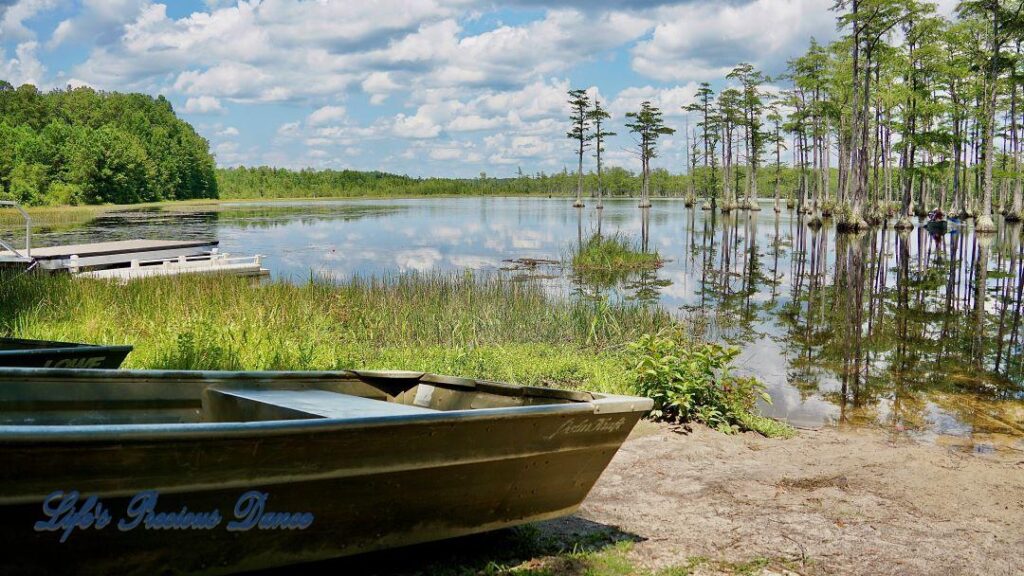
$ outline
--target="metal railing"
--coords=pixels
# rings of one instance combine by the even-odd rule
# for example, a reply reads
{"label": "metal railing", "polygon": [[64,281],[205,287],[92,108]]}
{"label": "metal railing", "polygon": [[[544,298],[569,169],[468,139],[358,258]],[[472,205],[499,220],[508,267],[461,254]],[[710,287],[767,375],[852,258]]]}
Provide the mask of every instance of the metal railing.
{"label": "metal railing", "polygon": [[[262,255],[244,256],[232,256],[228,254],[215,252],[210,254],[193,256],[182,255],[173,259],[132,260],[128,267],[83,271],[72,263],[69,271],[79,277],[99,279],[119,279],[126,280],[145,277],[197,273],[213,273],[217,272],[238,273],[249,270],[254,275],[262,271]],[[72,255],[72,262],[76,259]]]}
{"label": "metal railing", "polygon": [[31,235],[32,223],[31,218],[27,212],[16,202],[12,201],[0,200],[0,207],[11,207],[18,211],[21,215],[25,222],[25,243],[24,254],[15,249],[0,238],[0,246],[11,252],[21,258],[27,260],[31,260]]}

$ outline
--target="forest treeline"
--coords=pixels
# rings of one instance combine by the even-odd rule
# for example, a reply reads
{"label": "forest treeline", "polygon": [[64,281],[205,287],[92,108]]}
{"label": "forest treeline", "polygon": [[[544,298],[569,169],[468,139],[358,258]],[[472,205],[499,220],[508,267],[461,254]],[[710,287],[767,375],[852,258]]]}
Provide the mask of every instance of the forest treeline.
{"label": "forest treeline", "polygon": [[[417,178],[380,172],[368,172],[349,170],[292,170],[264,166],[256,167],[221,168],[217,170],[218,188],[221,198],[327,198],[332,197],[424,195],[566,195],[576,191],[578,174],[565,171],[553,173],[518,174],[512,177],[493,177],[483,173],[477,178]],[[619,166],[604,169],[602,176],[604,194],[616,196],[632,196],[641,188],[642,176]],[[682,196],[689,180],[688,175],[674,174],[664,169],[655,169],[650,172],[650,186],[652,194],[659,196]],[[588,173],[583,176],[584,188],[593,194],[597,189],[597,174]],[[796,183],[796,174],[787,169],[782,180]]]}
{"label": "forest treeline", "polygon": [[127,203],[218,197],[215,165],[208,143],[186,122],[176,116],[169,101],[162,96],[100,92],[87,87],[41,92],[29,83],[16,88],[0,79],[0,198],[12,199],[27,205]]}

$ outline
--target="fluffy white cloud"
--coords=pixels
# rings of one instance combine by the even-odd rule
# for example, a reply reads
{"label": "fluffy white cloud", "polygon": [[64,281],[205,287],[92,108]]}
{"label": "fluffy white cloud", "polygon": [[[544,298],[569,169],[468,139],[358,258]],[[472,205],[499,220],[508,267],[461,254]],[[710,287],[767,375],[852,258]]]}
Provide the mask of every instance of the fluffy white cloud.
{"label": "fluffy white cloud", "polygon": [[401,87],[392,77],[393,72],[381,71],[369,73],[361,85],[363,90],[367,93],[371,95],[371,103],[375,105],[382,104],[392,92],[399,90]]}
{"label": "fluffy white cloud", "polygon": [[83,0],[80,12],[74,17],[61,21],[52,33],[47,45],[51,50],[66,42],[97,40],[102,43],[110,42],[123,33],[125,25],[134,20],[139,14],[141,9],[149,3],[145,0]]}
{"label": "fluffy white cloud", "polygon": [[317,109],[307,117],[307,123],[312,126],[318,126],[326,124],[339,122],[345,118],[346,114],[345,108],[340,106],[332,106],[328,105]]}
{"label": "fluffy white cloud", "polygon": [[654,24],[650,19],[626,13],[614,12],[599,14],[592,14],[575,10],[550,10],[543,19],[518,26],[503,26],[476,35],[461,37],[457,43],[437,42],[432,49],[443,57],[436,74],[430,77],[431,83],[442,85],[504,85],[520,86],[536,78],[562,71],[603,51],[614,48],[638,38],[647,32]]}
{"label": "fluffy white cloud", "polygon": [[434,161],[445,162],[458,161],[466,163],[477,163],[483,161],[483,155],[478,151],[476,143],[466,140],[421,140],[413,142],[401,155],[402,159],[409,160],[420,160],[427,158]]}
{"label": "fluffy white cloud", "polygon": [[506,124],[506,119],[498,116],[486,118],[476,114],[458,116],[448,123],[447,130],[457,132],[466,132],[496,129]]}
{"label": "fluffy white cloud", "polygon": [[661,109],[665,118],[687,115],[681,108],[694,102],[694,96],[698,87],[698,82],[691,82],[685,85],[666,88],[657,88],[649,85],[641,87],[632,87],[626,88],[619,92],[613,100],[608,104],[608,108],[615,118],[623,118],[626,113],[638,111],[643,101],[649,101],[655,106]]}
{"label": "fluffy white cloud", "polygon": [[429,157],[434,160],[456,160],[462,157],[462,150],[455,148],[438,148],[430,150]]}
{"label": "fluffy white cloud", "polygon": [[457,20],[470,3],[464,0],[384,0],[372,3],[340,2],[299,3],[286,0],[243,1],[234,6],[217,8],[176,19],[168,16],[165,4],[150,4],[144,0],[117,0],[121,10],[102,10],[90,4],[77,16],[60,23],[50,40],[53,46],[91,30],[105,39],[95,45],[88,60],[72,70],[76,78],[113,88],[143,88],[162,84],[164,75],[174,74],[174,89],[189,95],[209,95],[241,101],[281,101],[333,95],[359,87],[379,105],[391,94],[406,88],[420,93],[430,89],[474,86],[492,88],[519,87],[637,39],[648,32],[656,23],[648,17],[627,12],[588,12],[572,9],[549,10],[543,18],[515,26],[501,26],[475,34],[466,34]]}
{"label": "fluffy white cloud", "polygon": [[738,62],[751,62],[775,72],[783,67],[786,60],[802,52],[811,36],[816,35],[826,41],[835,35],[835,15],[829,11],[833,0],[756,0],[747,3],[731,4],[712,2],[696,2],[662,8],[657,11],[659,20],[651,38],[638,43],[632,51],[632,66],[637,72],[654,79],[665,81],[696,81],[721,78]]}
{"label": "fluffy white cloud", "polygon": [[432,138],[440,135],[441,127],[431,118],[431,114],[421,111],[411,117],[401,113],[395,116],[392,131],[395,136],[401,138]]}
{"label": "fluffy white cloud", "polygon": [[96,87],[89,83],[84,81],[77,78],[68,78],[65,82],[67,86],[74,88],[85,87],[96,89]]}
{"label": "fluffy white cloud", "polygon": [[198,114],[205,114],[222,113],[224,110],[220,102],[217,98],[209,96],[201,96],[197,97],[191,97],[187,99],[184,109],[185,113]]}
{"label": "fluffy white cloud", "polygon": [[38,44],[34,41],[29,41],[18,44],[13,58],[8,59],[2,47],[0,47],[0,78],[5,80],[16,86],[25,83],[41,86],[45,84],[46,68],[37,57]]}
{"label": "fluffy white cloud", "polygon": [[512,110],[520,119],[535,119],[564,114],[567,110],[567,98],[566,94],[570,87],[568,80],[554,80],[546,81],[542,79],[531,83],[517,90],[491,91],[480,96],[473,101],[473,106],[484,113],[495,114],[503,114]]}
{"label": "fluffy white cloud", "polygon": [[239,100],[269,101],[284,100],[291,92],[287,86],[277,85],[274,76],[258,67],[248,64],[231,62],[227,62],[202,71],[186,71],[179,74],[174,84],[175,89],[186,94],[215,94],[222,97],[232,97]]}
{"label": "fluffy white cloud", "polygon": [[22,41],[34,39],[36,34],[25,26],[25,22],[45,10],[54,8],[58,4],[58,0],[16,0],[12,3],[6,2],[0,2],[0,39],[7,40]]}
{"label": "fluffy white cloud", "polygon": [[245,101],[275,101],[337,93],[363,81],[379,92],[397,87],[388,85],[385,78],[368,78],[375,70],[372,54],[421,27],[458,13],[462,1],[384,0],[377,2],[296,2],[288,0],[253,0],[176,19],[167,16],[166,5],[145,3],[139,10],[123,12],[132,16],[128,23],[106,21],[88,11],[60,25],[52,42],[58,44],[89,23],[102,22],[113,41],[96,44],[88,60],[74,69],[75,76],[117,88],[145,87],[147,81],[168,74],[176,74],[174,89],[190,94],[208,94]]}
{"label": "fluffy white cloud", "polygon": [[280,136],[288,138],[293,138],[301,135],[301,122],[287,122],[278,127],[277,134]]}
{"label": "fluffy white cloud", "polygon": [[[555,164],[551,159],[555,152],[555,146],[562,141],[536,136],[509,136],[501,133],[484,138],[485,147],[489,150],[488,162],[495,164],[513,165],[528,161],[538,161],[541,165],[551,166]],[[530,162],[534,164],[538,162]]]}

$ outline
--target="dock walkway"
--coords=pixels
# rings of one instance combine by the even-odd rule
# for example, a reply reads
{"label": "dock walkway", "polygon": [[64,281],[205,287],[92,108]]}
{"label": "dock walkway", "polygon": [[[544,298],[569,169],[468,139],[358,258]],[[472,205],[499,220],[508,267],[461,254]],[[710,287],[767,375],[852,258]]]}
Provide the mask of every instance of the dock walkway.
{"label": "dock walkway", "polygon": [[[181,256],[198,256],[208,254],[218,246],[219,240],[198,240],[186,241],[164,240],[123,240],[117,241],[32,248],[30,254],[32,260],[36,261],[39,267],[51,271],[66,271],[77,272],[83,268],[101,268],[131,265],[132,261],[147,260],[175,259]],[[21,255],[8,251],[1,251],[0,261]]]}
{"label": "dock walkway", "polygon": [[269,275],[269,271],[261,266],[261,255],[235,257],[225,254],[215,253],[196,257],[180,256],[174,259],[150,261],[132,261],[131,266],[79,272],[75,276],[87,278],[117,280],[124,282],[143,278],[189,274],[212,274],[254,277]]}

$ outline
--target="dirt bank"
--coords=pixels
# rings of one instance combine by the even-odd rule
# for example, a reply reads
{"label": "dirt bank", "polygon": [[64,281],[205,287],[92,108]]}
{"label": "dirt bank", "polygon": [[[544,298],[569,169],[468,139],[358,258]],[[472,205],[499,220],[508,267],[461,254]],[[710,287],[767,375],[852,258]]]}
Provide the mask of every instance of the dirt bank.
{"label": "dirt bank", "polygon": [[682,564],[695,555],[740,563],[755,557],[786,559],[794,570],[811,574],[1024,574],[1024,452],[982,455],[895,439],[877,431],[840,432],[834,429],[806,431],[789,440],[769,440],[750,434],[728,437],[697,426],[688,436],[675,433],[666,427],[647,424],[624,445],[583,506],[579,516],[641,538],[628,553],[641,566],[652,569]]}
{"label": "dirt bank", "polygon": [[487,574],[622,576],[638,574],[664,576],[717,574],[1024,575],[1024,450],[1009,448],[995,454],[978,454],[886,435],[878,431],[803,431],[791,440],[769,440],[753,434],[726,436],[697,425],[686,435],[665,426],[643,423],[618,453],[576,516],[528,527],[373,554],[310,566],[306,574],[456,575]]}

